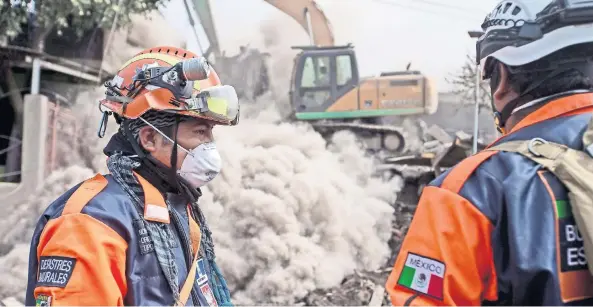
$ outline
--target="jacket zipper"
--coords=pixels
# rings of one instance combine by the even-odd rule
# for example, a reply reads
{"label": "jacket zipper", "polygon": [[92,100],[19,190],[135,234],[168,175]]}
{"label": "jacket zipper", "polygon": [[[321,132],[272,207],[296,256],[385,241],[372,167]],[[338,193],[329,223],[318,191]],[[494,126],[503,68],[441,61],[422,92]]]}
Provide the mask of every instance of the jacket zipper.
{"label": "jacket zipper", "polygon": [[[188,273],[191,268],[191,262],[193,258],[191,254],[190,243],[189,239],[181,223],[181,219],[178,214],[175,210],[170,210],[171,214],[173,217],[173,221],[178,233],[179,233],[182,238],[181,242],[182,248],[186,256],[186,262]],[[193,281],[192,285],[191,296],[193,301],[193,305],[197,305],[197,306],[201,305],[200,303],[198,294],[196,293],[194,285],[195,281]],[[190,218],[192,217],[187,217]]]}

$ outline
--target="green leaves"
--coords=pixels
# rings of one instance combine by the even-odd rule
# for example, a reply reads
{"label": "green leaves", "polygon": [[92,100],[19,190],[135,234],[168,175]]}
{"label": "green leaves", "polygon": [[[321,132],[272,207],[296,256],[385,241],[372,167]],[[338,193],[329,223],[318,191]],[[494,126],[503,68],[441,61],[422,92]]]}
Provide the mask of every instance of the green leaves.
{"label": "green leaves", "polygon": [[[35,5],[35,14],[32,18],[38,26],[37,31],[45,35],[54,30],[59,32],[65,28],[72,27],[80,37],[88,30],[98,27],[109,29],[117,16],[117,29],[130,23],[130,14],[144,14],[156,9],[169,0],[36,0]],[[11,38],[27,30],[27,5],[30,5],[30,0],[7,0],[2,2],[2,6],[0,10],[0,38],[7,37]]]}
{"label": "green leaves", "polygon": [[13,37],[17,35],[22,31],[21,26],[22,23],[26,22],[26,16],[27,18],[26,10],[26,6],[16,5],[11,8],[11,2],[17,2],[15,1],[3,1],[0,10],[0,36],[4,36]]}

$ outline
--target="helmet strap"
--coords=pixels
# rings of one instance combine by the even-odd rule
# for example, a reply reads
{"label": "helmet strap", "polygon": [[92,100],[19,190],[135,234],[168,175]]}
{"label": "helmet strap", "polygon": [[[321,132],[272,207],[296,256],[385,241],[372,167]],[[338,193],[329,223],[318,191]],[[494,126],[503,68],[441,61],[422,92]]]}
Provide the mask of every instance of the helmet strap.
{"label": "helmet strap", "polygon": [[174,141],[171,155],[170,160],[171,167],[171,171],[169,175],[171,179],[170,182],[174,183],[178,186],[176,187],[179,188],[178,184],[177,175],[177,162],[178,144],[177,140],[179,123],[180,123],[180,118],[179,116],[175,116],[175,121],[173,135],[173,139]]}
{"label": "helmet strap", "polygon": [[122,118],[122,122],[121,125],[124,129],[124,133],[128,141],[131,145],[134,151],[139,158],[142,159],[146,158],[146,153],[141,147],[137,140],[134,137],[131,131],[129,126],[130,122],[130,120],[126,118]]}

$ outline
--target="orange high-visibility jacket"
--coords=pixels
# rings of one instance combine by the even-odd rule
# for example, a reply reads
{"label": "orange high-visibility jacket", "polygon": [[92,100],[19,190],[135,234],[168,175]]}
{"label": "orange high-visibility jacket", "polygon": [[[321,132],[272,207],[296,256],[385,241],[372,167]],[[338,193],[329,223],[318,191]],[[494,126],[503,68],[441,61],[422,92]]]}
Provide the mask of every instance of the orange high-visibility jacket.
{"label": "orange high-visibility jacket", "polygon": [[[175,304],[173,294],[158,262],[153,242],[141,219],[163,223],[174,235],[174,241],[170,243],[170,249],[174,252],[179,286],[184,285],[192,260],[189,225],[196,222],[187,213],[188,202],[178,195],[167,195],[167,201],[171,206],[171,210],[167,209],[164,195],[144,179],[137,175],[145,194],[145,207],[144,216],[140,216],[129,196],[110,175],[98,175],[84,183],[73,188],[57,199],[48,207],[39,220],[32,239],[29,263],[29,276],[26,297],[26,305],[107,305],[171,305]],[[209,306],[216,305],[211,286],[211,271],[207,261],[200,256],[197,268],[196,279],[187,305]]]}

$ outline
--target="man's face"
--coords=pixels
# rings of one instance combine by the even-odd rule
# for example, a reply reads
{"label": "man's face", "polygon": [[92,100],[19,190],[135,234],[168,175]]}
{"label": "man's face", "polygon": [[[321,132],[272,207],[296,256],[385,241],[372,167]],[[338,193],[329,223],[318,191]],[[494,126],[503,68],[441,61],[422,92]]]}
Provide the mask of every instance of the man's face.
{"label": "man's face", "polygon": [[[177,144],[189,151],[204,143],[214,141],[212,132],[213,128],[213,124],[205,120],[199,119],[184,121],[179,123],[177,134]],[[140,141],[142,146],[156,159],[168,167],[171,167],[171,156],[173,148],[173,143],[156,131],[150,127],[146,126],[140,129]],[[176,169],[180,169],[184,159],[187,155],[186,151],[179,148],[177,150],[177,162]],[[170,139],[174,139],[173,135]]]}

